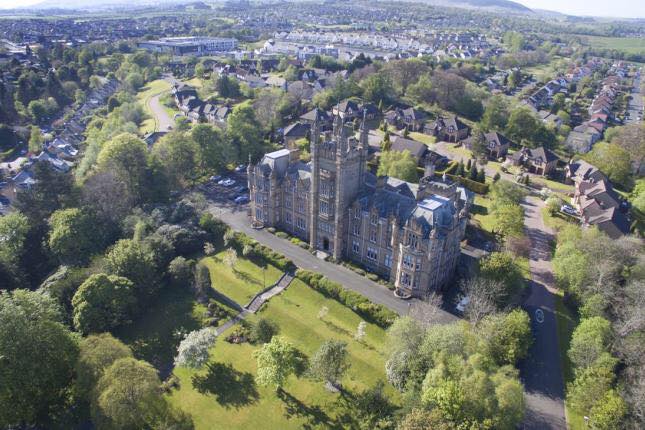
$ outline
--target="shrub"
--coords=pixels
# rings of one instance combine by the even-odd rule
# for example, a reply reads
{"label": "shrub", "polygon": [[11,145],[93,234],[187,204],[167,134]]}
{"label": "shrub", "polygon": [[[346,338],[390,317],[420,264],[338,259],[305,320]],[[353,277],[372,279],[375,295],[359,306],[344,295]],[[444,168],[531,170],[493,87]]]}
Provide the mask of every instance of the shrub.
{"label": "shrub", "polygon": [[327,297],[333,299],[350,308],[364,319],[386,329],[398,316],[398,315],[381,305],[374,304],[360,294],[345,289],[339,284],[329,280],[321,274],[299,269],[296,273],[296,277],[315,290]]}
{"label": "shrub", "polygon": [[261,318],[252,328],[251,331],[250,336],[253,343],[262,344],[270,342],[273,336],[279,333],[279,329],[277,325],[271,321],[265,318]]}
{"label": "shrub", "polygon": [[378,275],[372,273],[368,273],[370,274],[367,274],[367,278],[370,280],[374,282],[378,282],[380,278],[379,277]]}
{"label": "shrub", "polygon": [[277,231],[279,232],[275,233],[276,236],[283,239],[286,239],[290,236],[286,233],[281,231]]}
{"label": "shrub", "polygon": [[268,227],[267,230],[269,233],[274,234],[276,233],[276,229],[273,227]]}

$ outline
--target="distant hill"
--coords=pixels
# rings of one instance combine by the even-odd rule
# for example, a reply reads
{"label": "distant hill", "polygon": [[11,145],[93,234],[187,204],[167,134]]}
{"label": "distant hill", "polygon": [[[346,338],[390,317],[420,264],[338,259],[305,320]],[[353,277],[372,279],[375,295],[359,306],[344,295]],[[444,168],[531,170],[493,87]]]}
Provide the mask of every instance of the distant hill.
{"label": "distant hill", "polygon": [[[528,13],[534,13],[531,9],[519,3],[509,0],[416,0],[420,2],[440,6],[473,8],[482,9],[504,11],[510,11],[510,12],[527,14]],[[400,0],[403,1],[410,1],[408,0]]]}

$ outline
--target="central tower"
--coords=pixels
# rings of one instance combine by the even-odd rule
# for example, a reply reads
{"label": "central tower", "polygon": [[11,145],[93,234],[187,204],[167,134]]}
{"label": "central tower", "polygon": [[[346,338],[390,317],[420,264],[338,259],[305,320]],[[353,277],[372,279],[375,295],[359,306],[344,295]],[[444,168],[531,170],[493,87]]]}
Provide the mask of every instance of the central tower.
{"label": "central tower", "polygon": [[349,205],[355,200],[364,182],[365,166],[367,155],[367,140],[368,134],[365,113],[360,128],[360,138],[356,139],[353,128],[345,125],[343,119],[339,116],[334,117],[332,133],[327,132],[321,141],[320,131],[316,113],[310,140],[312,189],[311,193],[310,230],[310,247],[331,254],[336,261],[341,259],[345,248],[343,240],[346,236],[347,223],[345,219]]}

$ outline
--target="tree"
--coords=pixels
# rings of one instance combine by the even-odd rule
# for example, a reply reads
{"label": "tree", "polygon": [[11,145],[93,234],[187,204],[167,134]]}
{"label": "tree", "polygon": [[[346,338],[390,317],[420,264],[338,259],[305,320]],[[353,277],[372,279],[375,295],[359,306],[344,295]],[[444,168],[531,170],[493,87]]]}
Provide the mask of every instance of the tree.
{"label": "tree", "polygon": [[416,161],[409,151],[405,150],[406,151],[387,151],[381,154],[377,175],[382,176],[391,176],[409,182],[418,182],[418,176],[416,168],[418,166]]}
{"label": "tree", "polygon": [[168,177],[175,188],[186,186],[192,183],[197,175],[197,170],[200,160],[200,149],[192,138],[188,135],[184,133],[175,131],[164,136],[153,146],[153,154],[161,161],[167,172]]}
{"label": "tree", "polygon": [[583,415],[588,415],[592,409],[611,387],[615,379],[614,369],[618,361],[608,353],[604,353],[591,367],[575,369],[575,379],[567,387],[567,402],[572,409]]}
{"label": "tree", "polygon": [[394,98],[394,92],[391,81],[388,77],[380,73],[375,73],[370,75],[361,82],[361,87],[363,90],[363,98],[367,101],[377,104],[382,101],[385,103],[390,103]]}
{"label": "tree", "polygon": [[425,74],[419,78],[417,82],[411,83],[407,89],[408,96],[412,98],[415,102],[420,103],[428,103],[432,102],[433,98],[433,91],[432,82],[431,78],[429,74]]}
{"label": "tree", "polygon": [[224,257],[223,258],[224,264],[230,268],[230,269],[234,270],[235,265],[237,262],[238,258],[236,250],[233,248],[229,248],[226,252]]}
{"label": "tree", "polygon": [[207,124],[198,124],[193,127],[190,134],[193,141],[197,144],[199,165],[203,174],[207,171],[213,171],[218,172],[225,168],[226,163],[233,159],[231,148],[220,129]]}
{"label": "tree", "polygon": [[298,368],[302,365],[302,359],[299,352],[292,344],[282,337],[278,336],[274,336],[269,343],[265,343],[259,350],[255,351],[253,355],[257,361],[257,373],[256,380],[259,385],[269,387],[273,387],[280,390],[290,375],[296,373]]}
{"label": "tree", "polygon": [[79,288],[72,299],[74,327],[84,334],[108,331],[130,321],[137,303],[132,282],[125,278],[117,276],[109,276],[105,274],[93,274]]}
{"label": "tree", "polygon": [[95,398],[92,407],[92,420],[98,428],[119,428],[124,429],[147,428],[151,417],[163,401],[161,397],[160,382],[155,369],[148,363],[128,357],[118,359],[109,367],[104,372],[97,385]]}
{"label": "tree", "polygon": [[262,344],[270,342],[273,337],[278,334],[279,330],[278,325],[265,318],[260,318],[255,325],[253,325],[251,332],[251,340],[255,343]]}
{"label": "tree", "polygon": [[172,284],[179,287],[183,287],[191,284],[193,279],[193,270],[194,262],[191,260],[186,260],[183,256],[178,256],[173,259],[169,264],[168,269],[168,273],[171,279]]}
{"label": "tree", "polygon": [[327,383],[333,387],[337,387],[342,377],[349,368],[348,357],[347,344],[342,341],[329,340],[324,342],[312,358],[310,362],[309,373],[314,379],[321,380]]}
{"label": "tree", "polygon": [[488,156],[487,145],[486,139],[484,133],[477,127],[475,127],[472,133],[470,149],[474,157],[479,160],[486,160]]}
{"label": "tree", "polygon": [[429,68],[424,61],[416,58],[411,58],[411,59],[392,61],[389,62],[384,66],[383,71],[390,79],[394,86],[398,89],[400,94],[405,94],[411,85],[419,83],[420,79],[428,73]]}
{"label": "tree", "polygon": [[134,284],[136,297],[143,302],[146,299],[156,290],[157,279],[156,268],[152,256],[144,250],[143,246],[138,242],[128,239],[122,239],[115,244],[106,255],[106,269],[108,273],[129,279]]}
{"label": "tree", "polygon": [[480,276],[493,281],[502,283],[504,287],[504,291],[497,299],[496,303],[504,305],[517,290],[519,285],[523,285],[523,279],[519,268],[515,262],[514,256],[507,252],[493,252],[488,256],[480,260]]}
{"label": "tree", "polygon": [[546,199],[546,207],[548,211],[551,216],[554,216],[559,212],[563,202],[559,197],[555,196],[552,196]]}
{"label": "tree", "polygon": [[568,355],[574,365],[579,368],[583,368],[592,365],[608,347],[608,343],[611,332],[610,322],[603,318],[599,317],[594,317],[582,320],[573,332]]}
{"label": "tree", "polygon": [[177,349],[177,355],[175,358],[175,365],[197,369],[201,368],[208,360],[210,356],[209,350],[214,345],[217,335],[215,329],[211,327],[207,327],[200,330],[192,331],[182,340]]}
{"label": "tree", "polygon": [[514,365],[520,360],[526,357],[529,348],[532,342],[532,337],[530,319],[528,315],[525,311],[516,309],[507,314],[495,315],[488,316],[482,321],[479,332],[481,336],[487,343],[490,353],[492,357],[498,365]]}
{"label": "tree", "polygon": [[366,334],[365,330],[368,324],[364,321],[360,321],[358,325],[354,337],[355,340],[361,342],[365,338]]}
{"label": "tree", "polygon": [[464,98],[466,94],[466,89],[465,80],[456,74],[442,71],[436,70],[431,79],[433,91],[433,99],[442,109],[451,110],[455,110],[458,102]]}
{"label": "tree", "polygon": [[71,385],[74,375],[74,368],[78,355],[77,339],[61,322],[61,312],[55,301],[47,295],[23,290],[17,290],[13,292],[0,292],[0,392],[0,427],[9,428],[30,425],[46,428],[52,428],[55,421],[68,406]]}
{"label": "tree", "polygon": [[524,213],[521,206],[513,204],[505,204],[493,210],[496,218],[494,222],[493,231],[503,237],[515,237],[523,235],[524,223]]}
{"label": "tree", "polygon": [[501,180],[494,183],[490,188],[490,196],[492,201],[491,210],[495,211],[498,206],[509,204],[519,205],[527,194],[523,188],[507,180]]}
{"label": "tree", "polygon": [[239,97],[240,93],[239,83],[235,79],[223,74],[218,78],[216,85],[217,90],[220,96],[224,98],[234,98]]}
{"label": "tree", "polygon": [[545,124],[536,117],[528,108],[520,106],[513,110],[509,117],[506,129],[506,136],[512,140],[519,143],[525,142],[533,147],[542,146],[548,147],[552,146],[555,140],[554,134],[546,128]]}
{"label": "tree", "polygon": [[603,142],[599,142],[594,145],[592,150],[584,157],[587,161],[600,169],[611,181],[626,187],[630,187],[632,182],[631,173],[631,160],[629,152],[622,148],[616,144]]}
{"label": "tree", "polygon": [[591,410],[590,417],[591,428],[599,430],[609,430],[621,428],[624,422],[624,418],[628,413],[628,409],[627,405],[620,395],[614,390],[610,390],[605,395]]}
{"label": "tree", "polygon": [[80,351],[78,361],[76,365],[76,387],[79,394],[83,399],[88,400],[91,398],[91,394],[105,370],[109,367],[117,360],[121,358],[128,358],[132,357],[132,353],[128,347],[109,333],[101,333],[103,334],[91,335],[83,339],[80,343]]}
{"label": "tree", "polygon": [[257,120],[252,106],[249,102],[245,102],[234,107],[227,119],[227,134],[237,151],[237,161],[247,161],[250,155],[252,160],[257,160],[262,154],[265,148],[261,126]]}
{"label": "tree", "polygon": [[52,214],[49,220],[50,228],[50,233],[48,241],[49,248],[58,258],[62,263],[73,264],[81,264],[87,261],[92,254],[100,247],[101,238],[94,219],[81,209],[75,208],[58,210]]}
{"label": "tree", "polygon": [[13,266],[18,265],[25,250],[25,243],[30,228],[28,219],[21,212],[12,212],[0,218],[0,262]]}
{"label": "tree", "polygon": [[28,147],[29,147],[29,152],[36,154],[40,153],[43,149],[42,146],[44,141],[42,133],[39,127],[35,126],[32,126],[30,136]]}
{"label": "tree", "polygon": [[125,182],[129,195],[135,199],[135,202],[140,202],[144,194],[146,183],[147,157],[148,157],[147,146],[142,140],[131,134],[125,133],[117,136],[111,140],[104,144],[98,155],[97,162],[97,166],[100,171],[113,171],[121,180]]}

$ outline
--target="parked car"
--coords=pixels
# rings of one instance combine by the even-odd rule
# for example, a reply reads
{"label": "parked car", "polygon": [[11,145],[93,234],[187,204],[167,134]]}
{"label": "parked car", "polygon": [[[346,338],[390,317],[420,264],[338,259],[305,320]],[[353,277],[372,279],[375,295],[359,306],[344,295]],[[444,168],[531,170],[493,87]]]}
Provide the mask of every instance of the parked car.
{"label": "parked car", "polygon": [[239,196],[234,200],[236,204],[244,204],[249,202],[249,197],[246,195],[241,195],[243,196]]}
{"label": "parked car", "polygon": [[219,181],[223,178],[222,177],[221,175],[214,175],[209,178],[210,181],[215,182]]}
{"label": "parked car", "polygon": [[247,192],[249,191],[248,187],[244,185],[241,185],[237,187],[233,190],[237,193],[242,193]]}
{"label": "parked car", "polygon": [[456,310],[461,313],[463,313],[465,310],[470,301],[470,300],[468,296],[464,296],[458,303],[456,306]]}
{"label": "parked car", "polygon": [[559,209],[564,213],[573,216],[578,216],[578,213],[576,209],[568,205],[564,205]]}
{"label": "parked car", "polygon": [[230,179],[226,179],[223,181],[221,181],[221,185],[226,186],[224,187],[229,187],[235,184],[236,182],[235,180],[228,178]]}
{"label": "parked car", "polygon": [[246,166],[243,164],[241,164],[234,168],[235,172],[239,172],[237,173],[244,172],[246,170]]}

